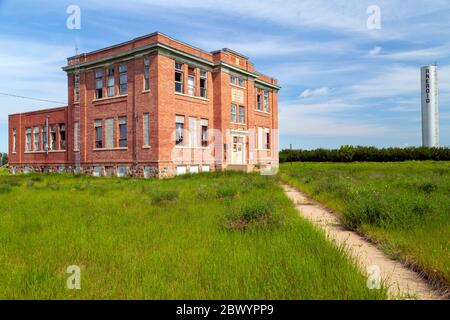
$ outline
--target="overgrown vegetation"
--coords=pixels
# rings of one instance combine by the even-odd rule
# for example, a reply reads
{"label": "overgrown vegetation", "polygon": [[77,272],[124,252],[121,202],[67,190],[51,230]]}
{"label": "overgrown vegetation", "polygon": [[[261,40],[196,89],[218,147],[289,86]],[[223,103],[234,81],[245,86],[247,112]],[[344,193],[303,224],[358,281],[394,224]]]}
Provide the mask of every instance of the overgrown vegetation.
{"label": "overgrown vegetation", "polygon": [[450,162],[404,162],[402,163],[358,163],[346,164],[320,163],[286,163],[281,166],[281,177],[285,180],[341,213],[343,222],[350,227],[358,230],[379,242],[389,254],[416,265],[434,279],[450,284],[450,218],[449,214],[450,204]]}
{"label": "overgrown vegetation", "polygon": [[413,147],[407,148],[388,148],[378,149],[374,147],[363,147],[343,146],[339,149],[327,149],[305,150],[284,150],[280,152],[280,163],[289,162],[397,162],[413,160],[421,160],[450,161],[450,148],[429,148],[421,147],[417,148]]}
{"label": "overgrown vegetation", "polygon": [[[385,290],[367,290],[365,277],[343,251],[327,241],[324,235],[299,217],[291,202],[272,178],[231,172],[187,176],[169,180],[147,180],[55,175],[34,175],[0,176],[0,183],[8,191],[0,194],[0,299],[304,299],[382,299],[386,297]],[[71,264],[81,267],[81,290],[66,290],[67,277],[66,270]]]}

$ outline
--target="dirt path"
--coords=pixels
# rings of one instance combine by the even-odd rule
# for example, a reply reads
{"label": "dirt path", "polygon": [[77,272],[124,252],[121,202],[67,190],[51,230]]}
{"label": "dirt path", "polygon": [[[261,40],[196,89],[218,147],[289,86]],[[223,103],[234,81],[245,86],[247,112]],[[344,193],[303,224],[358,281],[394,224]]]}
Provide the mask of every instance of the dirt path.
{"label": "dirt path", "polygon": [[401,297],[405,298],[411,297],[419,299],[439,299],[440,297],[417,273],[407,268],[399,262],[391,259],[375,246],[356,233],[345,228],[339,220],[336,215],[322,205],[312,200],[303,193],[292,187],[287,185],[282,186],[288,196],[294,203],[297,209],[301,215],[325,231],[329,239],[336,242],[337,245],[344,245],[348,250],[351,256],[355,258],[365,273],[368,267],[377,266],[381,272],[381,277],[388,290],[389,297],[393,299]]}

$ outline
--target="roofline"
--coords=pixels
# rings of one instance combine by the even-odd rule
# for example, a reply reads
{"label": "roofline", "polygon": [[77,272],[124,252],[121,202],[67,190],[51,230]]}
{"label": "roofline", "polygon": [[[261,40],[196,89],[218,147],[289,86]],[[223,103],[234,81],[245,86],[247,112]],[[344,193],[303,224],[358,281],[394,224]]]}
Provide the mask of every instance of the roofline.
{"label": "roofline", "polygon": [[147,38],[149,38],[156,35],[160,35],[166,37],[171,40],[179,43],[180,44],[187,46],[191,48],[202,52],[211,56],[212,56],[212,53],[204,50],[200,48],[194,46],[182,41],[175,39],[168,35],[158,31],[152,33],[137,37],[133,39],[103,48],[85,53],[81,53],[81,54],[66,58],[69,59],[67,60],[78,58],[84,56],[95,54],[104,51],[116,48]]}
{"label": "roofline", "polygon": [[55,107],[51,108],[41,109],[33,111],[23,112],[11,114],[8,115],[8,117],[13,116],[21,115],[36,114],[50,112],[54,112],[66,109],[69,107],[67,106],[58,106],[60,107]]}
{"label": "roofline", "polygon": [[249,60],[249,57],[246,56],[238,52],[228,48],[221,48],[223,49],[216,50],[211,52],[211,54],[213,54],[223,52],[228,52],[238,56],[247,60]]}

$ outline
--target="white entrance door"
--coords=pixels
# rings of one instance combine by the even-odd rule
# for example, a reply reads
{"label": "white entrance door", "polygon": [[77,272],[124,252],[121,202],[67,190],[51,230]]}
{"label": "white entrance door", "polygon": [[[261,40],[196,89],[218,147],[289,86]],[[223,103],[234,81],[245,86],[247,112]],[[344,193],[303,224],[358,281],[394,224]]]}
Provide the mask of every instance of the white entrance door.
{"label": "white entrance door", "polygon": [[232,156],[231,158],[232,164],[240,165],[244,164],[244,157],[245,149],[244,151],[245,146],[244,141],[244,137],[242,136],[233,136],[232,139]]}

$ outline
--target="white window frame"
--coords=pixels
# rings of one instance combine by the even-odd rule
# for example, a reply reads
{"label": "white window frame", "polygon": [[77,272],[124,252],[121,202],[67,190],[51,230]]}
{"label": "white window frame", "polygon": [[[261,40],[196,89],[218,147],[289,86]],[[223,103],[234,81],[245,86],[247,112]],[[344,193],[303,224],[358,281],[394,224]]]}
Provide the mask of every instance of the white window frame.
{"label": "white window frame", "polygon": [[31,152],[32,148],[32,131],[31,127],[27,127],[25,131],[26,132],[25,139],[25,148],[27,152]]}
{"label": "white window frame", "polygon": [[33,151],[36,151],[34,152],[40,151],[40,128],[38,127],[34,127],[33,130]]}

